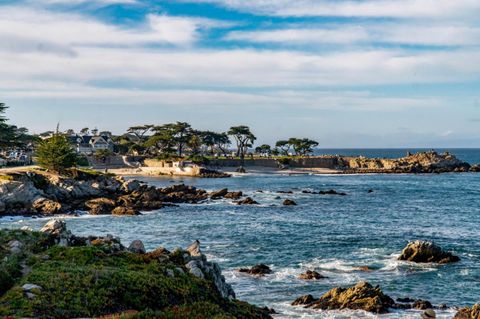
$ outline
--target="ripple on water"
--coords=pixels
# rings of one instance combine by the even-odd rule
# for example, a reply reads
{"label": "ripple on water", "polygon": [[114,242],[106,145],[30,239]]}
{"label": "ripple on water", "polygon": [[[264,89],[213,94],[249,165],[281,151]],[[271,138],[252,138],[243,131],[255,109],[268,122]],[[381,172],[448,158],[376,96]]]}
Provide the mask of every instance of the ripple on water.
{"label": "ripple on water", "polygon": [[[161,245],[169,249],[188,246],[194,239],[199,239],[207,256],[220,264],[228,281],[233,285],[239,299],[262,305],[273,307],[283,314],[277,318],[377,318],[375,315],[358,312],[314,312],[289,305],[296,297],[309,293],[317,297],[335,286],[348,286],[360,280],[366,280],[378,285],[392,298],[407,297],[427,299],[436,304],[446,303],[450,306],[470,305],[478,301],[480,286],[472,284],[480,280],[480,243],[478,237],[480,226],[480,178],[474,174],[447,174],[437,175],[287,176],[269,175],[261,176],[249,175],[226,179],[184,179],[185,183],[210,190],[226,188],[242,191],[263,205],[257,206],[233,206],[230,200],[211,201],[200,205],[179,205],[133,217],[87,216],[67,219],[67,225],[75,233],[81,235],[100,235],[108,233],[118,236],[127,244],[134,239],[141,239],[149,250]],[[397,260],[398,255],[410,239],[431,240],[460,256],[463,261],[450,265],[414,264]],[[38,230],[48,219],[33,219],[21,217],[0,218],[0,227],[19,228],[26,225]],[[270,265],[275,272],[262,278],[255,278],[236,272],[237,268],[255,265],[259,263]],[[299,280],[297,275],[308,269],[315,269],[329,278],[312,282]],[[334,189],[347,192],[347,196],[321,196],[301,193],[303,189],[319,190]],[[380,318],[418,318],[418,312],[398,312]],[[171,185],[169,180],[147,178],[149,183],[159,186]],[[280,202],[287,197],[297,201],[298,207],[283,207]],[[453,311],[438,314],[440,318],[452,318]],[[293,190],[293,194],[278,194],[277,190]],[[359,266],[369,266],[373,271],[359,271]],[[374,193],[366,193],[370,189],[374,189]]]}

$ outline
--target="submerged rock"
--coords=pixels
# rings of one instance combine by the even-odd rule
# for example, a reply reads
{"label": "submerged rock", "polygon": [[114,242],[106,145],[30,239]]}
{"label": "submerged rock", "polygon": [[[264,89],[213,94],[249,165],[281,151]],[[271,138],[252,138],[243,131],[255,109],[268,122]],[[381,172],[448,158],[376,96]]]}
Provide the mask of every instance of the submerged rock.
{"label": "submerged rock", "polygon": [[259,264],[249,268],[242,268],[237,271],[244,273],[247,273],[251,275],[260,276],[264,276],[264,275],[273,273],[272,271],[267,265],[263,264]]}
{"label": "submerged rock", "polygon": [[225,188],[224,189],[217,191],[211,193],[210,196],[211,199],[218,199],[223,198],[228,194],[228,190],[229,189]]}
{"label": "submerged rock", "polygon": [[[306,307],[314,309],[329,310],[340,310],[344,309],[359,310],[363,310],[374,313],[384,313],[388,312],[388,309],[394,305],[393,299],[383,293],[378,286],[374,287],[366,282],[359,282],[354,286],[347,288],[333,288],[318,299],[308,303]],[[310,301],[310,298],[305,298],[309,301]]]}
{"label": "submerged rock", "polygon": [[360,266],[353,268],[358,271],[367,272],[371,272],[375,270],[375,269],[372,268],[368,266]]}
{"label": "submerged rock", "polygon": [[238,205],[258,205],[259,203],[254,200],[250,197],[248,197],[243,200],[234,202]]}
{"label": "submerged rock", "polygon": [[307,270],[306,272],[299,275],[299,279],[308,280],[317,280],[326,278],[328,278],[315,271]]}
{"label": "submerged rock", "polygon": [[426,241],[418,241],[411,242],[404,248],[401,254],[398,259],[401,260],[414,262],[421,263],[429,263],[429,262],[442,264],[456,262],[460,261],[459,257],[454,255],[449,252],[444,251],[443,249],[432,242]]}
{"label": "submerged rock", "polygon": [[233,199],[239,199],[243,196],[243,192],[241,191],[236,191],[234,192],[228,192],[224,197],[224,198]]}
{"label": "submerged rock", "polygon": [[474,306],[470,307],[466,307],[459,310],[456,314],[454,318],[455,319],[480,319],[480,304],[475,304]]}
{"label": "submerged rock", "polygon": [[330,189],[332,190],[322,191],[321,191],[317,194],[324,195],[333,195],[346,196],[347,194],[343,192],[337,192],[336,190]]}
{"label": "submerged rock", "polygon": [[433,307],[433,306],[429,301],[425,300],[418,299],[420,300],[415,300],[412,305],[412,308],[421,310],[432,309]]}
{"label": "submerged rock", "polygon": [[289,199],[285,199],[282,204],[285,206],[295,206],[297,205],[295,201]]}

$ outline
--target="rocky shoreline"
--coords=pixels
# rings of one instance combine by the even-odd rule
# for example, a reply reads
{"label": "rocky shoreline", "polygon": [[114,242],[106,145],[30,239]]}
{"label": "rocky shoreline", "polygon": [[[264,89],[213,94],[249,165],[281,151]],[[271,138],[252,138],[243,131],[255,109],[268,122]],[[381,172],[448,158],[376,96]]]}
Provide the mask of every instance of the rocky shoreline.
{"label": "rocky shoreline", "polygon": [[[361,310],[376,314],[383,314],[391,312],[393,310],[406,310],[410,309],[419,310],[445,310],[449,308],[444,304],[434,305],[428,300],[409,298],[398,298],[395,300],[391,297],[383,293],[380,287],[376,286],[364,281],[361,281],[350,287],[335,287],[328,291],[318,298],[316,298],[310,294],[301,296],[294,300],[291,304],[292,306],[315,310]],[[430,263],[443,264],[459,262],[460,258],[443,249],[432,242],[418,240],[408,243],[399,256],[398,260],[416,263]],[[241,268],[237,270],[238,272],[255,277],[262,277],[275,273],[270,267],[264,264],[258,264],[248,268]],[[458,310],[455,318],[474,319],[480,319],[480,305],[475,305],[471,308],[463,308]],[[328,278],[313,270],[308,270],[298,276],[299,279],[308,281],[315,280],[322,280]],[[367,267],[358,267],[362,271],[374,271]]]}
{"label": "rocky shoreline", "polygon": [[[125,318],[188,318],[197,313],[204,315],[198,318],[220,315],[232,316],[236,318],[269,318],[276,313],[273,309],[256,307],[236,300],[234,290],[225,280],[217,263],[208,261],[202,252],[200,242],[196,241],[186,248],[170,251],[163,247],[147,252],[141,240],[135,240],[126,247],[112,235],[80,237],[67,230],[65,222],[53,218],[38,233],[26,228],[19,230],[0,230],[0,316],[26,316],[55,318],[72,317],[95,317],[99,315],[125,314]],[[292,306],[315,310],[359,310],[379,314],[412,309],[420,311],[448,309],[446,304],[435,305],[427,300],[411,298],[393,298],[384,293],[380,287],[363,281],[349,287],[335,287],[317,297],[306,295],[299,297],[292,302]],[[460,258],[431,242],[413,241],[406,245],[397,259],[407,262],[444,264],[459,262]],[[259,277],[271,275],[275,272],[263,263],[249,268],[241,268],[237,271],[248,276]],[[480,319],[480,305],[458,309],[455,319]],[[302,280],[326,280],[324,276],[314,270],[308,270],[297,277]],[[106,307],[101,304],[90,304],[90,296],[98,294],[100,298],[112,298],[115,293],[113,305]],[[161,302],[151,296],[165,293],[169,302]],[[115,287],[114,292],[101,290],[104,284]],[[158,283],[153,285],[142,283],[145,278]],[[65,289],[76,291],[62,295]],[[222,190],[223,196],[230,193]],[[60,273],[61,280],[55,278]],[[86,300],[84,305],[79,299]],[[124,294],[129,298],[118,296]]]}
{"label": "rocky shoreline", "polygon": [[204,190],[182,184],[159,188],[134,180],[126,180],[121,177],[90,171],[75,170],[69,175],[58,175],[39,170],[33,170],[28,172],[14,173],[0,176],[0,215],[39,215],[74,214],[78,211],[85,211],[93,215],[109,214],[118,215],[138,215],[142,211],[150,211],[182,203],[195,204],[203,202],[211,198],[225,198],[239,199],[244,195],[240,192],[234,192],[227,194],[210,194]]}
{"label": "rocky shoreline", "polygon": [[146,253],[142,242],[138,240],[134,241],[127,247],[123,246],[119,239],[109,235],[105,237],[80,237],[73,235],[67,230],[64,222],[59,220],[50,220],[39,233],[28,230],[0,230],[0,312],[0,316],[55,318],[92,318],[100,316],[131,318],[221,318],[270,319],[273,309],[261,308],[236,300],[232,287],[226,283],[218,264],[209,261],[201,251],[199,241],[195,242],[186,249],[176,249],[171,252],[162,247]]}
{"label": "rocky shoreline", "polygon": [[441,154],[434,151],[422,152],[415,154],[409,154],[403,158],[393,159],[368,158],[362,157],[337,157],[338,167],[344,174],[372,173],[395,174],[404,174],[408,173],[413,174],[445,173],[452,172],[480,172],[480,167],[477,165],[472,166],[466,162],[460,160],[448,152]]}

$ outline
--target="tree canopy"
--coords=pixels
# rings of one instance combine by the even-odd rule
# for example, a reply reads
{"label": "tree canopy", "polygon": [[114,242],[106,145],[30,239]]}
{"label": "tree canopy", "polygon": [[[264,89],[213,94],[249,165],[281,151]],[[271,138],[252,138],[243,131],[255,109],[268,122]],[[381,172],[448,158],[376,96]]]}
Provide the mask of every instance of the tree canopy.
{"label": "tree canopy", "polygon": [[249,147],[252,147],[254,142],[256,139],[255,135],[251,131],[249,127],[244,125],[236,126],[230,128],[227,134],[233,136],[236,142],[237,146],[237,155],[241,158],[242,162],[247,152]]}
{"label": "tree canopy", "polygon": [[0,103],[0,148],[6,148],[10,147],[21,146],[33,139],[32,136],[28,135],[28,129],[21,127],[19,128],[16,126],[8,124],[8,120],[5,116],[5,113],[8,108],[4,103]]}
{"label": "tree canopy", "polygon": [[284,155],[289,155],[289,152],[292,147],[296,155],[303,156],[307,155],[313,152],[314,147],[318,146],[318,142],[307,138],[291,138],[287,140],[280,140],[276,142],[276,147],[280,149],[281,153]]}
{"label": "tree canopy", "polygon": [[39,165],[44,168],[56,172],[62,172],[69,168],[75,167],[77,163],[77,154],[68,141],[65,135],[56,132],[53,136],[40,142],[36,152],[36,160]]}

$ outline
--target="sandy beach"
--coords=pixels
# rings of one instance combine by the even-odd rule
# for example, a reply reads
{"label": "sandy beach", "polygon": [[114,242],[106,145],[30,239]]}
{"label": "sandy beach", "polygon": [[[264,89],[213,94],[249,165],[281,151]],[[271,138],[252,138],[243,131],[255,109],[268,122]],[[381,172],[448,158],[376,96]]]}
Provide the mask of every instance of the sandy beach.
{"label": "sandy beach", "polygon": [[[307,168],[281,169],[269,167],[257,166],[253,167],[247,167],[245,174],[256,175],[270,174],[285,175],[297,175],[320,174],[339,174],[342,172],[339,170],[324,168]],[[108,172],[116,175],[125,176],[171,176],[169,175],[162,174],[153,167],[140,167],[138,168],[130,168],[108,169]],[[240,175],[245,175],[236,172],[236,167],[224,167],[222,168],[216,168],[218,171],[229,174],[233,176]],[[183,175],[172,175],[175,176],[185,176]]]}

